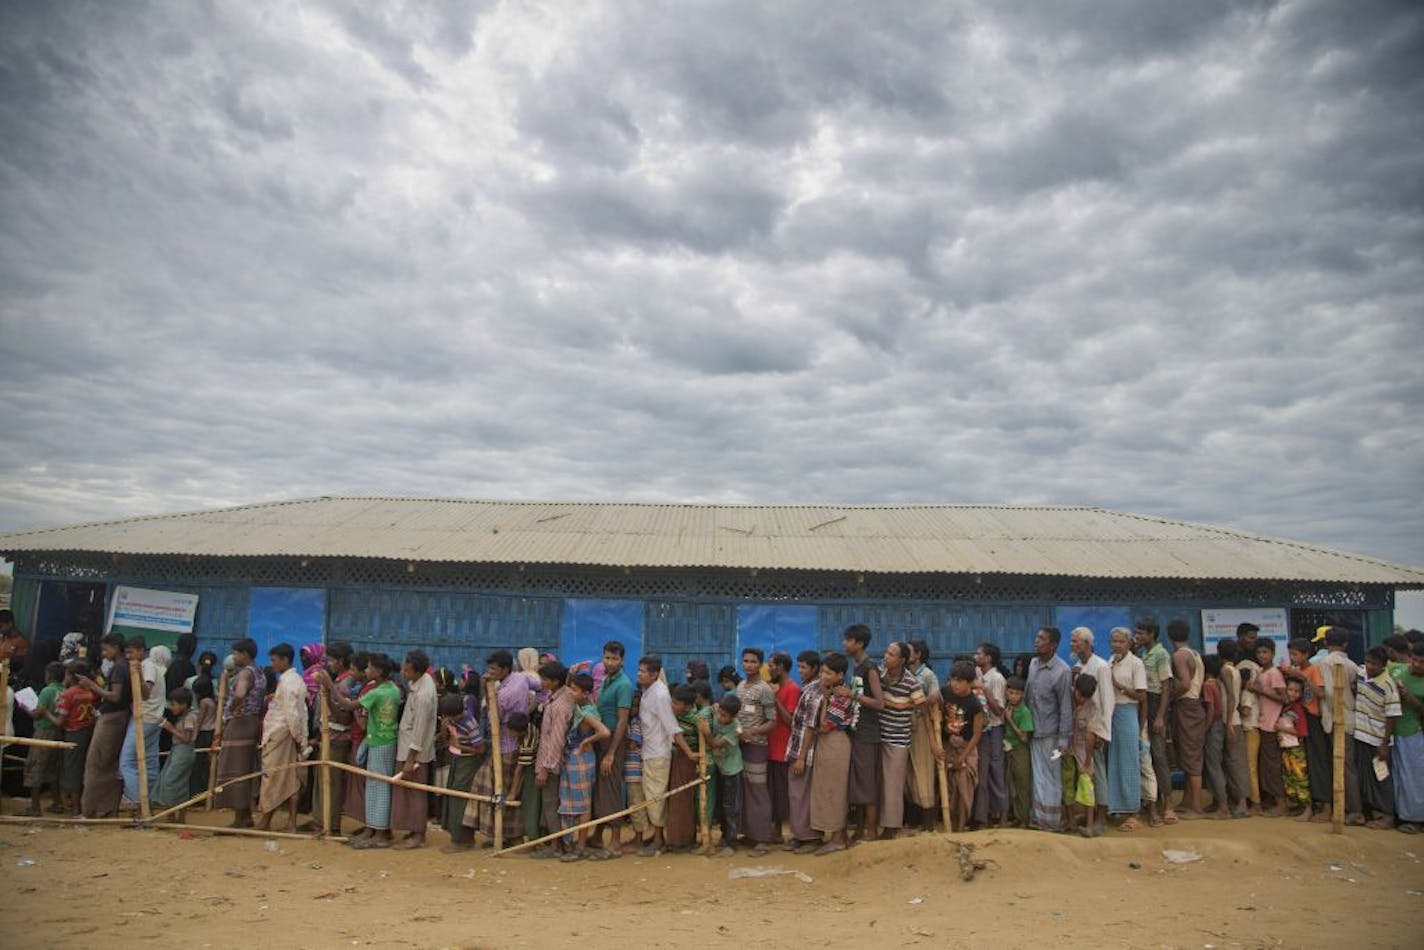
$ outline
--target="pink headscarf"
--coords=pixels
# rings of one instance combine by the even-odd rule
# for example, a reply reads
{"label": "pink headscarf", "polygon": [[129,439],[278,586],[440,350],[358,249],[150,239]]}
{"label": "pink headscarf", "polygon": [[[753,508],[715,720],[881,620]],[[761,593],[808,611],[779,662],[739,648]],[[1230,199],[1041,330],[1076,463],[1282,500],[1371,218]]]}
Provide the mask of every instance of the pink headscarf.
{"label": "pink headscarf", "polygon": [[303,646],[300,650],[300,655],[303,667],[302,678],[307,687],[308,703],[314,703],[319,692],[319,685],[316,677],[319,670],[323,669],[324,663],[325,649],[324,644],[318,642]]}

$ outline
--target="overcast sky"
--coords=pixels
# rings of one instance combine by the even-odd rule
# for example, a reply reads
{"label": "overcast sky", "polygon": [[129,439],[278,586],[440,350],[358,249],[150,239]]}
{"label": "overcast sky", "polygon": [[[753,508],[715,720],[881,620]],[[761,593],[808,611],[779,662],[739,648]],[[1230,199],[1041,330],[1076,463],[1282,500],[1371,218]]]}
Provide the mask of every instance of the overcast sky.
{"label": "overcast sky", "polygon": [[0,29],[0,530],[319,494],[380,493],[508,498],[1085,504],[1228,525],[1424,565],[1424,17],[1417,3],[1082,0],[924,4],[808,3],[3,3]]}

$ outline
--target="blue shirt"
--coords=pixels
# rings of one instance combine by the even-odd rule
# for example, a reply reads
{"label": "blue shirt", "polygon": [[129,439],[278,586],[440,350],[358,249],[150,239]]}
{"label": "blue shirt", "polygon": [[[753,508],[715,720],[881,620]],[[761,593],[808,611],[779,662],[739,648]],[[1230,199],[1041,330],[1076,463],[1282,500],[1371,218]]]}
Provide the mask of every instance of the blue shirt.
{"label": "blue shirt", "polygon": [[1025,701],[1032,713],[1035,726],[1034,738],[1065,737],[1071,735],[1073,728],[1072,672],[1063,660],[1055,655],[1045,664],[1036,656],[1030,664]]}

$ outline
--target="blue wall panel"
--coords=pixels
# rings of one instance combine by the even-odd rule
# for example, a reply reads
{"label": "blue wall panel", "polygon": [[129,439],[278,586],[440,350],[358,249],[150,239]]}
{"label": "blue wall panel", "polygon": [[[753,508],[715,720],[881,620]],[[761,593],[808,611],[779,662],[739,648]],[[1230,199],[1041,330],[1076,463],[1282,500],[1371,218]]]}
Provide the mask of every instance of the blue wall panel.
{"label": "blue wall panel", "polygon": [[775,605],[747,604],[737,607],[737,626],[738,638],[735,657],[728,661],[740,668],[740,654],[747,646],[763,649],[766,659],[775,651],[787,652],[793,659],[802,651],[818,649],[818,607],[802,605]]}
{"label": "blue wall panel", "polygon": [[288,588],[260,587],[251,589],[248,606],[248,634],[256,643],[258,649],[257,662],[265,666],[269,650],[278,643],[287,643],[299,654],[300,648],[308,643],[324,641],[326,600],[327,594],[325,588]]}
{"label": "blue wall panel", "polygon": [[[708,664],[710,675],[714,676],[720,666],[734,662],[737,633],[735,605],[650,601],[645,603],[644,650],[661,655],[670,683],[684,682],[686,664],[692,660],[700,660]],[[637,661],[630,657],[630,667]]]}
{"label": "blue wall panel", "polygon": [[[1167,626],[1171,620],[1179,618],[1186,620],[1191,628],[1190,644],[1199,651],[1202,649],[1203,639],[1201,624],[1201,606],[1174,604],[1134,604],[1131,608],[1131,615],[1134,622],[1139,618],[1152,617],[1158,622],[1160,642],[1170,651],[1171,647],[1167,634]],[[1105,646],[1097,652],[1104,654],[1108,651]]]}
{"label": "blue wall panel", "polygon": [[644,603],[637,600],[565,599],[563,608],[558,656],[564,664],[571,667],[580,661],[590,661],[593,665],[601,662],[604,643],[610,640],[621,641],[625,648],[625,665],[630,659],[634,665],[643,651]]}
{"label": "blue wall panel", "polygon": [[398,659],[415,646],[426,650],[435,665],[450,668],[458,674],[466,666],[483,671],[485,654],[498,647],[514,652],[527,645],[543,651],[556,651],[559,645],[563,599],[485,595],[452,591],[364,589],[331,589],[328,609],[327,640],[349,640],[357,650],[381,650]]}
{"label": "blue wall panel", "polygon": [[232,642],[247,635],[249,624],[250,587],[202,587],[188,589],[199,596],[195,629],[198,639],[198,652],[211,651],[221,659],[227,656]]}
{"label": "blue wall panel", "polygon": [[1126,606],[1069,606],[1056,608],[1054,625],[1063,633],[1057,654],[1071,665],[1070,633],[1075,628],[1081,626],[1092,630],[1094,635],[1094,651],[1100,656],[1106,657],[1110,654],[1109,635],[1112,628],[1118,626],[1133,627],[1134,610]]}

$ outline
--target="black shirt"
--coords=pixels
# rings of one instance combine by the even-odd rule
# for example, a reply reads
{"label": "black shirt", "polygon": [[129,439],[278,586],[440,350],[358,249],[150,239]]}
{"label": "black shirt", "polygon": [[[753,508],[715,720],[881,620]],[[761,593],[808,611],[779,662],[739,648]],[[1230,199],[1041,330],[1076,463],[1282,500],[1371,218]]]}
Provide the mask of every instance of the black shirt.
{"label": "black shirt", "polygon": [[944,728],[946,734],[959,736],[967,742],[973,735],[973,717],[984,713],[983,707],[978,697],[971,693],[962,697],[954,695],[951,691],[944,694],[945,715]]}

